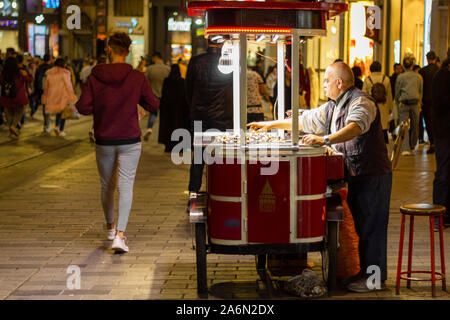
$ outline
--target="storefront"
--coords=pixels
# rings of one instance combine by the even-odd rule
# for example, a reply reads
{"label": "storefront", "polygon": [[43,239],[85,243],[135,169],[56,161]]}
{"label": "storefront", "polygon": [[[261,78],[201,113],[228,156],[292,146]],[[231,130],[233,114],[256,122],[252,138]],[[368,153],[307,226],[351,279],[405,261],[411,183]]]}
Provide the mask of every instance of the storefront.
{"label": "storefront", "polygon": [[428,21],[428,27],[431,22],[431,0],[391,0],[386,2],[387,10],[387,14],[386,23],[382,25],[387,29],[385,69],[392,73],[394,63],[402,63],[402,59],[407,55],[411,55],[415,57],[415,63],[422,66],[426,64],[425,54],[431,49],[430,43],[430,39],[432,35],[428,28],[424,28],[424,21]]}
{"label": "storefront", "polygon": [[370,38],[368,32],[368,8],[374,6],[374,1],[358,1],[349,3],[349,35],[348,58],[348,63],[351,67],[355,66],[359,66],[362,72],[362,76],[365,77],[370,74],[370,66],[374,60],[374,49],[376,37],[375,33],[376,29],[374,32],[373,38]]}
{"label": "storefront", "polygon": [[186,14],[180,13],[179,10],[175,10],[170,12],[167,20],[167,42],[168,46],[170,46],[169,50],[170,54],[170,61],[172,64],[176,63],[180,59],[183,61],[189,61],[192,55],[192,40],[191,36],[192,24],[192,19]]}
{"label": "storefront", "polygon": [[[107,23],[108,27],[108,34],[117,31],[128,33],[132,41],[130,48],[130,53],[125,61],[130,64],[135,68],[139,65],[141,58],[146,56],[148,51],[149,34],[148,27],[148,18],[149,20],[148,11],[144,9],[149,5],[147,0],[141,2],[137,1],[133,2],[135,10],[128,11],[113,1],[110,0],[107,7],[108,15]],[[136,8],[138,4],[140,8]]]}
{"label": "storefront", "polygon": [[[150,54],[156,52],[160,52],[164,60],[170,63],[175,63],[181,58],[186,65],[191,57],[198,55],[206,51],[206,42],[204,38],[204,19],[197,17],[189,17],[186,9],[180,6],[181,2],[178,0],[156,0],[152,2],[149,10],[150,16],[150,33],[149,50]],[[164,32],[161,32],[160,25],[165,25]]]}
{"label": "storefront", "polygon": [[20,43],[23,50],[33,56],[43,57],[47,53],[57,58],[60,54],[60,39],[59,35],[60,27],[60,20],[59,16],[60,8],[60,0],[49,0],[43,1],[27,0],[25,11],[22,18],[23,23],[20,27],[21,31]]}
{"label": "storefront", "polygon": [[0,0],[0,50],[4,53],[8,47],[13,47],[16,51],[19,50],[19,40],[20,8],[21,4],[16,1],[8,1]]}

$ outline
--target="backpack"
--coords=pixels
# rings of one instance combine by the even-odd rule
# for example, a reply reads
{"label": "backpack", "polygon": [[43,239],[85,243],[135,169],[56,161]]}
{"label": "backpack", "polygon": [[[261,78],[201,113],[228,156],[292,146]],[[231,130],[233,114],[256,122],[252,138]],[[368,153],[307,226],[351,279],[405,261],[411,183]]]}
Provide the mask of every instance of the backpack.
{"label": "backpack", "polygon": [[377,103],[385,103],[387,100],[387,94],[386,89],[383,83],[385,78],[385,75],[383,75],[383,77],[382,82],[378,82],[374,84],[370,76],[368,77],[369,79],[372,84],[371,95]]}
{"label": "backpack", "polygon": [[16,92],[16,86],[15,81],[10,82],[4,81],[2,85],[1,91],[1,95],[2,97],[11,98],[15,98],[17,93]]}

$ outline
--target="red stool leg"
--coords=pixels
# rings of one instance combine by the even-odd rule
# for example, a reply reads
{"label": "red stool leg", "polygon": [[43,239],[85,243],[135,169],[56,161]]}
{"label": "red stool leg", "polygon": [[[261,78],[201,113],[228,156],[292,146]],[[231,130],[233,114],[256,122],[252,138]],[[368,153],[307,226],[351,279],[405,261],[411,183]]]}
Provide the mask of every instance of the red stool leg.
{"label": "red stool leg", "polygon": [[434,225],[435,215],[434,217],[433,215],[429,217],[430,227],[430,241],[431,261],[431,271],[432,279],[431,277],[432,285],[432,297],[436,297],[435,290],[435,263],[434,244]]}
{"label": "red stool leg", "polygon": [[439,233],[440,241],[440,252],[441,262],[442,282],[442,290],[446,291],[446,276],[445,265],[444,250],[443,231],[443,215],[440,215]]}
{"label": "red stool leg", "polygon": [[400,292],[400,276],[402,264],[403,247],[404,237],[405,217],[404,213],[402,215],[401,223],[400,236],[399,250],[398,259],[397,271],[396,286],[396,294],[398,295]]}
{"label": "red stool leg", "polygon": [[[412,261],[413,244],[413,240],[414,220],[414,216],[411,215],[410,217],[410,221],[409,240],[408,259],[408,270],[407,268],[408,273],[408,277],[411,277]],[[411,280],[407,280],[407,288],[411,288],[410,283],[411,285]]]}

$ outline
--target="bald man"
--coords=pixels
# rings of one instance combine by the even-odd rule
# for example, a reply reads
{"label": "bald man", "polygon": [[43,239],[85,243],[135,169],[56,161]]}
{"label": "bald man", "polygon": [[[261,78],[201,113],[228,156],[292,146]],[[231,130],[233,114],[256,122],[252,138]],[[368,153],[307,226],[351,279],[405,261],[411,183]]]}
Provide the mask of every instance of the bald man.
{"label": "bald man", "polygon": [[[326,68],[323,85],[325,93],[331,100],[318,108],[310,110],[305,110],[299,118],[299,128],[304,132],[311,133],[303,136],[302,143],[310,145],[327,145],[344,154],[345,164],[345,177],[348,184],[348,203],[352,212],[355,223],[355,228],[359,238],[360,272],[356,275],[344,281],[349,291],[359,293],[385,289],[384,282],[387,278],[387,230],[389,214],[389,207],[392,183],[392,173],[391,164],[389,160],[382,130],[379,110],[374,100],[368,95],[354,86],[354,77],[352,71],[348,65],[342,62],[337,62]],[[290,118],[285,120],[253,123],[248,125],[254,128],[291,130],[292,126]],[[372,281],[367,282],[373,271],[372,266],[379,267],[381,285],[372,286]]]}

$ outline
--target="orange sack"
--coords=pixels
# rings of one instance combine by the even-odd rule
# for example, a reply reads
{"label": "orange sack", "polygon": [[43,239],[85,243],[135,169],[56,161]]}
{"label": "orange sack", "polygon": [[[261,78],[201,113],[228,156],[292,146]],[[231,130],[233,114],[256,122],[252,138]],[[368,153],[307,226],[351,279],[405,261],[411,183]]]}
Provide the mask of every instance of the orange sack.
{"label": "orange sack", "polygon": [[338,192],[341,198],[343,210],[343,220],[339,225],[339,236],[338,259],[338,266],[337,277],[340,279],[345,279],[357,274],[360,270],[360,266],[358,246],[359,238],[356,232],[353,217],[347,202],[347,189],[340,189]]}

